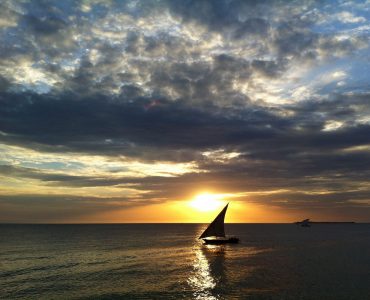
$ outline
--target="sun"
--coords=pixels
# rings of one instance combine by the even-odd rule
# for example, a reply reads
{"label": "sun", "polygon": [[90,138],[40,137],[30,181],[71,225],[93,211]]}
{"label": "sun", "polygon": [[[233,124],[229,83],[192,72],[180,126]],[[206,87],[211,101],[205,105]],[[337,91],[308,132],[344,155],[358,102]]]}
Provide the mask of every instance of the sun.
{"label": "sun", "polygon": [[209,211],[213,211],[217,209],[223,205],[225,201],[222,201],[223,197],[223,195],[217,194],[203,193],[198,195],[190,202],[190,206],[199,211],[205,212]]}

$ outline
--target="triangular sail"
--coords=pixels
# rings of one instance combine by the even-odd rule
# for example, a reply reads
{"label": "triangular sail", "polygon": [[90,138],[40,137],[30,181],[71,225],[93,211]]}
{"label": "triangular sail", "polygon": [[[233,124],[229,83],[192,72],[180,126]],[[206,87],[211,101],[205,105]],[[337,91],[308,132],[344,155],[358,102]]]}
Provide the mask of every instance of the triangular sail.
{"label": "triangular sail", "polygon": [[200,239],[213,236],[218,237],[225,237],[224,225],[224,221],[225,215],[228,207],[228,203],[224,208],[202,234],[199,238]]}

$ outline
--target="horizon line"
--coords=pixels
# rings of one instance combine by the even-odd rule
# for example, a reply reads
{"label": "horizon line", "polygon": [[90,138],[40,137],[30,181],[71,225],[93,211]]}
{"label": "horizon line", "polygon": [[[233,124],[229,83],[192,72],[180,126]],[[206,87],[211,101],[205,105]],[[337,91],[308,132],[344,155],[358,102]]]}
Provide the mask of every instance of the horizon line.
{"label": "horizon line", "polygon": [[[72,222],[64,223],[51,223],[47,222],[43,223],[29,222],[21,223],[23,222],[0,222],[0,225],[135,225],[156,224],[160,225],[165,224],[176,224],[180,225],[192,224],[196,225],[201,224],[210,224],[207,222],[200,222],[202,223],[196,222],[118,222],[94,222],[76,223]],[[346,221],[313,221],[309,223],[328,224],[332,223],[335,224],[341,224],[339,223],[346,224],[370,224],[370,221],[366,222]],[[294,225],[298,222],[228,222],[224,224],[290,224]]]}

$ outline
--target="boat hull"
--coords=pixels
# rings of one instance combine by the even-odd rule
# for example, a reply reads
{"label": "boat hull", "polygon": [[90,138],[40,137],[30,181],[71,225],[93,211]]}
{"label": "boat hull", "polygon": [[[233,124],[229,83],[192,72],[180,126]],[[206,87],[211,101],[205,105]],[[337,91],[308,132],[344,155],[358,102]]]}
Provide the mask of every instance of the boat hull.
{"label": "boat hull", "polygon": [[233,237],[225,239],[203,239],[204,243],[207,244],[214,245],[231,244],[235,244],[239,242],[239,238]]}

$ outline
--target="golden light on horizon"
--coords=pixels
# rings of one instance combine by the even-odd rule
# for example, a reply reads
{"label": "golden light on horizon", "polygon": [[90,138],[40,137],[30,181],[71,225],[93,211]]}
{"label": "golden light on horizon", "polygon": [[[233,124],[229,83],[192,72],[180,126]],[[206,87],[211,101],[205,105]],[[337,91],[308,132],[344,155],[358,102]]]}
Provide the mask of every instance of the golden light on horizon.
{"label": "golden light on horizon", "polygon": [[225,195],[219,194],[203,193],[195,196],[193,200],[189,203],[190,206],[195,209],[202,212],[208,212],[216,210],[222,206],[226,202],[223,200],[224,196]]}

